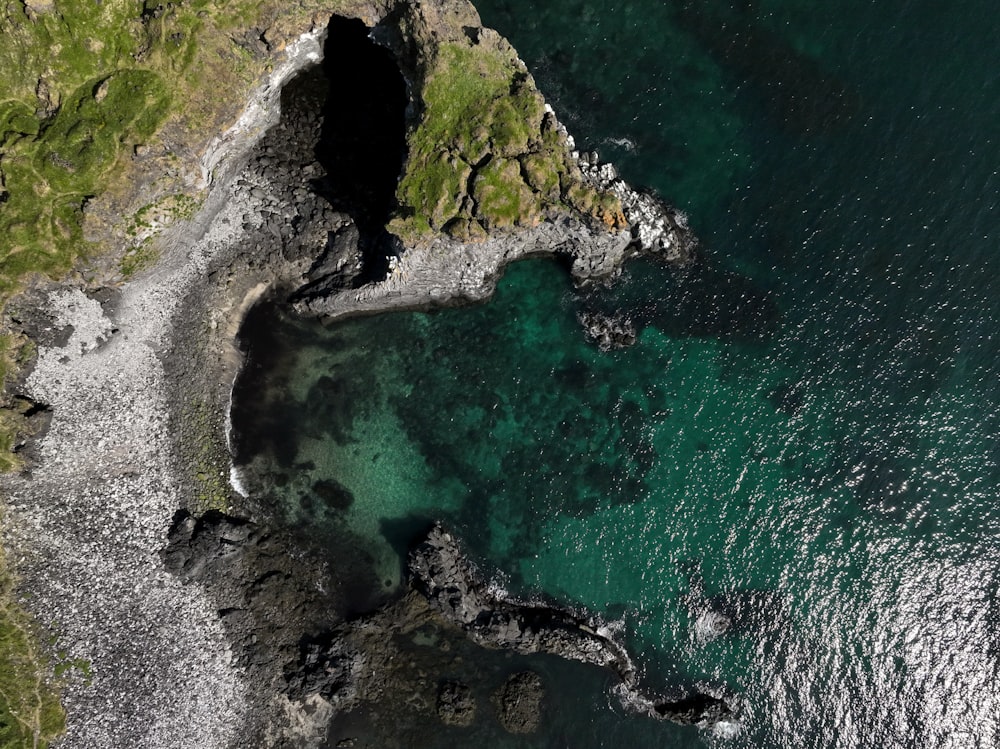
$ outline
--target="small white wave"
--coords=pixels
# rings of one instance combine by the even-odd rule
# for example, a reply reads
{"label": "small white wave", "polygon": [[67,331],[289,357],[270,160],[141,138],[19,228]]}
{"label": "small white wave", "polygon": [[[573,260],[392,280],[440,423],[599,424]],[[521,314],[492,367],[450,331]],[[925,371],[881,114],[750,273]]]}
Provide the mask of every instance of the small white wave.
{"label": "small white wave", "polygon": [[229,480],[232,488],[236,492],[241,496],[245,498],[250,496],[243,483],[239,469],[231,463]]}
{"label": "small white wave", "polygon": [[722,739],[734,739],[741,733],[742,725],[736,721],[720,721],[712,725],[710,731],[713,736]]}
{"label": "small white wave", "polygon": [[510,593],[501,580],[494,579],[487,582],[487,593],[496,599],[502,601],[510,599]]}
{"label": "small white wave", "polygon": [[693,626],[695,636],[699,642],[709,642],[726,633],[732,624],[730,618],[720,612],[709,609],[699,614]]}
{"label": "small white wave", "polygon": [[628,138],[622,137],[609,137],[604,139],[604,142],[623,148],[627,151],[631,152],[636,150],[636,144]]}
{"label": "small white wave", "polygon": [[236,380],[238,377],[238,372],[232,382],[225,414],[224,431],[225,442],[229,458],[230,467],[229,478],[230,485],[234,491],[244,498],[249,497],[249,493],[246,488],[243,482],[240,470],[233,462],[233,457],[234,453],[232,441],[232,417],[233,399]]}

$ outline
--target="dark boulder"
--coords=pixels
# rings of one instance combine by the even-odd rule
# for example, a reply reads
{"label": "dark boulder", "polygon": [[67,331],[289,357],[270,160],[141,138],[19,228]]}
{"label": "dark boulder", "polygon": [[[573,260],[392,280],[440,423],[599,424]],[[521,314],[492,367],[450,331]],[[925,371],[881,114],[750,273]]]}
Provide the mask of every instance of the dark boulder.
{"label": "dark boulder", "polygon": [[637,330],[633,320],[621,313],[606,314],[598,311],[581,311],[577,317],[580,324],[588,341],[596,345],[603,352],[630,347],[637,341]]}
{"label": "dark boulder", "polygon": [[514,674],[494,693],[492,700],[500,723],[507,732],[517,734],[529,734],[537,730],[541,722],[544,690],[541,678],[537,673],[527,671]]}
{"label": "dark boulder", "polygon": [[444,681],[439,686],[436,705],[437,714],[441,721],[447,725],[462,726],[470,726],[474,720],[476,713],[476,703],[470,687],[464,683],[453,681]]}

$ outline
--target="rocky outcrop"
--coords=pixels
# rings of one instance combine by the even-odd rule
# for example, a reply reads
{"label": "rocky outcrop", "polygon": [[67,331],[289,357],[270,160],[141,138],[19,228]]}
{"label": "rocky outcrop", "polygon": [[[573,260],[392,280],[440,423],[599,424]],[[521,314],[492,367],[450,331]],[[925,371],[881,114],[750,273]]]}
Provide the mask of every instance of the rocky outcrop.
{"label": "rocky outcrop", "polygon": [[407,249],[402,255],[390,257],[390,271],[385,279],[356,288],[338,289],[328,295],[315,287],[305,288],[294,303],[295,310],[301,314],[332,319],[393,309],[410,309],[485,300],[491,296],[506,266],[511,262],[533,256],[554,256],[566,259],[575,278],[581,281],[611,278],[621,269],[631,240],[627,231],[612,233],[595,231],[577,219],[565,217],[505,236],[499,236],[471,245],[442,237],[431,243]]}
{"label": "rocky outcrop", "polygon": [[614,229],[625,227],[617,198],[585,180],[568,147],[567,135],[537,89],[531,75],[509,42],[492,29],[484,28],[475,7],[465,0],[441,0],[431,3],[404,3],[378,30],[378,38],[393,50],[413,91],[407,161],[396,195],[400,210],[389,227],[408,245],[429,240],[441,232],[463,241],[479,241],[511,227],[532,227],[547,218],[572,212]]}
{"label": "rocky outcrop", "polygon": [[[409,562],[410,592],[371,614],[337,624],[323,634],[301,640],[299,655],[286,665],[284,694],[296,705],[320,698],[336,714],[350,714],[365,706],[364,715],[404,710],[415,720],[433,718],[449,726],[470,725],[486,689],[498,720],[508,732],[529,734],[540,725],[546,688],[540,675],[528,669],[510,675],[509,661],[501,658],[502,682],[497,684],[490,672],[498,667],[488,654],[494,650],[522,656],[551,655],[609,669],[620,681],[614,691],[628,711],[638,714],[688,725],[708,725],[735,718],[720,690],[706,687],[678,689],[664,695],[650,691],[641,686],[637,669],[623,644],[621,629],[585,612],[543,601],[517,601],[486,580],[462,551],[456,538],[437,524],[411,553]],[[380,723],[370,729],[392,733],[392,727]]]}
{"label": "rocky outcrop", "polygon": [[[327,638],[309,636],[343,617],[345,589],[361,583],[375,589],[376,580],[365,578],[371,571],[346,547],[337,558],[322,560],[287,532],[276,532],[250,520],[212,510],[197,517],[186,511],[178,511],[170,528],[167,543],[160,553],[164,566],[186,585],[196,584],[210,593],[233,649],[233,658],[257,693],[259,705],[269,705],[279,694],[285,701],[318,697],[331,704],[351,698],[360,664],[359,653],[332,649]],[[261,712],[245,730],[255,745],[263,742],[262,736],[280,734],[286,727],[275,723],[275,717]],[[288,675],[286,664],[293,661],[301,663],[293,675]],[[329,564],[335,564],[340,574],[331,576]]]}
{"label": "rocky outcrop", "polygon": [[516,734],[529,734],[537,730],[541,722],[544,690],[541,678],[537,673],[527,671],[514,674],[493,694],[492,701],[497,713],[498,720],[506,731]]}
{"label": "rocky outcrop", "polygon": [[624,313],[618,312],[609,314],[594,310],[584,310],[578,313],[577,318],[588,341],[594,344],[603,352],[629,347],[635,343],[637,338],[637,329],[632,319]]}
{"label": "rocky outcrop", "polygon": [[670,696],[651,695],[639,686],[638,670],[621,640],[621,631],[593,615],[538,601],[524,602],[512,599],[501,589],[488,583],[461,549],[456,538],[437,524],[410,555],[411,583],[445,619],[457,625],[474,641],[483,647],[504,649],[524,654],[545,653],[610,669],[621,679],[616,691],[625,706],[635,712],[684,724],[712,724],[730,717],[732,712],[726,701],[716,692],[693,690]]}
{"label": "rocky outcrop", "polygon": [[486,647],[506,649],[523,654],[545,653],[612,669],[624,682],[634,682],[637,670],[624,647],[617,641],[608,625],[594,617],[541,603],[524,603],[507,598],[503,591],[492,586],[478,572],[473,564],[462,552],[455,537],[437,524],[411,554],[409,565],[411,583],[445,619],[458,625],[477,643]]}
{"label": "rocky outcrop", "polygon": [[686,214],[672,207],[652,191],[633,188],[621,178],[612,163],[601,163],[597,152],[586,152],[578,155],[583,176],[597,188],[614,194],[620,201],[626,219],[630,227],[636,252],[674,266],[685,266],[693,261],[698,242],[688,225]]}

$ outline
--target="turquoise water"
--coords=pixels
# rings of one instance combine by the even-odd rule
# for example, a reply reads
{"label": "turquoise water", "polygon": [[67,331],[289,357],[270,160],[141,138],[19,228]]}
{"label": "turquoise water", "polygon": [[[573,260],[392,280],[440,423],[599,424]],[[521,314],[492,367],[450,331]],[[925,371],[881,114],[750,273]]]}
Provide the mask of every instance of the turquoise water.
{"label": "turquoise water", "polygon": [[[649,185],[687,210],[704,245],[705,265],[684,276],[636,263],[618,288],[587,303],[626,310],[644,326],[636,347],[604,355],[584,342],[574,318],[581,301],[556,265],[535,260],[511,267],[493,302],[476,308],[387,315],[325,327],[258,310],[248,389],[234,414],[257,485],[303,527],[349,529],[364,539],[387,589],[398,583],[398,550],[427,517],[446,517],[515,591],[543,591],[625,620],[650,685],[722,683],[737,697],[742,725],[735,738],[630,719],[582,685],[578,709],[564,696],[549,733],[524,746],[989,747],[1000,745],[1000,349],[1000,182],[997,149],[1000,132],[1000,12],[986,2],[832,2],[654,3],[549,2],[541,10],[524,2],[479,2],[484,21],[509,36],[582,146],[595,146],[633,182]],[[313,484],[337,481],[340,489],[318,502]],[[726,632],[712,630],[710,611],[730,618]]]}

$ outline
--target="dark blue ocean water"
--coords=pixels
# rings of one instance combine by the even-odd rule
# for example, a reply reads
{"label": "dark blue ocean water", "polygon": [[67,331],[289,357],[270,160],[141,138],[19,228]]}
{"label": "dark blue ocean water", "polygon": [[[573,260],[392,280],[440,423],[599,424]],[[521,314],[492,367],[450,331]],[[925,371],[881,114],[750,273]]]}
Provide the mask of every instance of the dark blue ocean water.
{"label": "dark blue ocean water", "polygon": [[[624,717],[602,692],[602,676],[562,691],[550,709],[547,732],[513,747],[1000,747],[1000,187],[1000,7],[978,0],[951,3],[772,0],[692,3],[489,0],[478,4],[485,22],[510,38],[580,145],[599,149],[631,182],[650,186],[686,210],[703,243],[704,267],[683,276],[637,263],[620,286],[595,303],[625,309],[645,326],[635,348],[603,355],[584,342],[574,318],[580,303],[556,265],[532,261],[511,268],[494,302],[476,308],[388,315],[326,327],[272,315],[269,385],[246,412],[273,425],[249,468],[297,523],[348,527],[363,538],[389,588],[398,581],[398,543],[424,517],[446,517],[515,592],[542,591],[624,620],[650,685],[724,684],[740,704],[740,723],[712,733]],[[335,479],[355,496],[348,510],[301,501],[316,481]]]}

